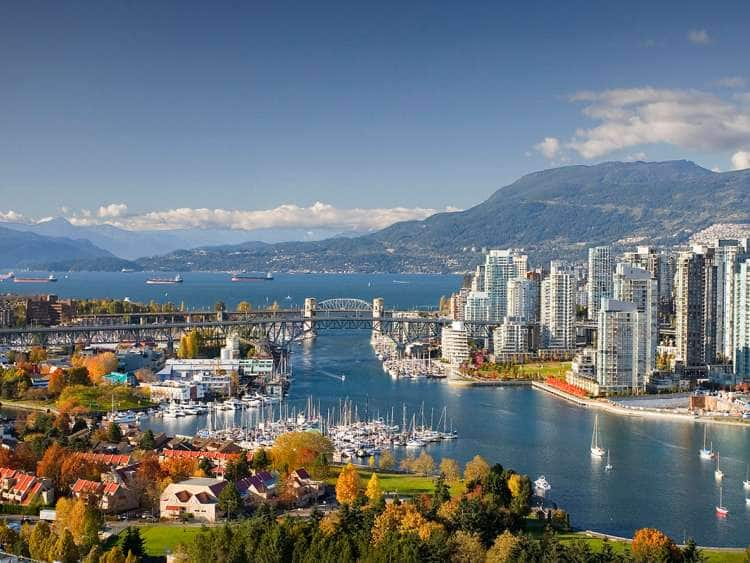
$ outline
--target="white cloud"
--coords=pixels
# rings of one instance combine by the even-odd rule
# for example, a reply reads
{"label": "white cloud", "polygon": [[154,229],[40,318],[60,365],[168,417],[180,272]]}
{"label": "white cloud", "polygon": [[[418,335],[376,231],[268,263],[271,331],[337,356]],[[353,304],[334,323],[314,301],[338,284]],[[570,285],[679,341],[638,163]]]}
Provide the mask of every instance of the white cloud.
{"label": "white cloud", "polygon": [[[396,207],[392,208],[337,208],[327,203],[318,202],[308,207],[291,204],[284,204],[272,209],[260,210],[236,210],[197,208],[180,208],[129,215],[121,209],[122,203],[104,215],[101,210],[113,207],[101,208],[96,217],[82,213],[67,218],[74,224],[82,226],[105,223],[129,230],[215,229],[249,230],[275,228],[302,228],[306,229],[321,228],[362,231],[381,229],[399,221],[423,219],[437,212],[437,209]],[[445,211],[456,211],[454,207],[448,207]]]}
{"label": "white cloud", "polygon": [[561,146],[559,139],[552,137],[545,137],[544,140],[534,145],[534,148],[548,159],[554,159],[557,155],[560,150]]}
{"label": "white cloud", "polygon": [[716,166],[715,166],[711,168],[711,171],[717,173],[721,173],[722,171],[720,167]]}
{"label": "white cloud", "polygon": [[712,42],[712,40],[708,33],[705,29],[696,29],[694,30],[690,30],[688,34],[688,39],[691,43],[699,45],[706,45]]}
{"label": "white cloud", "polygon": [[639,152],[631,154],[630,154],[626,156],[623,160],[626,162],[630,162],[645,161],[647,160],[647,156],[645,152]]}
{"label": "white cloud", "polygon": [[715,81],[714,84],[721,87],[730,88],[741,88],[745,86],[746,82],[745,78],[738,76],[728,76]]}
{"label": "white cloud", "polygon": [[26,222],[26,218],[24,215],[13,210],[9,210],[5,212],[0,211],[0,222]]}
{"label": "white cloud", "polygon": [[97,212],[97,216],[101,218],[111,218],[123,216],[127,213],[128,208],[127,204],[121,203],[117,204],[113,203],[105,206],[100,206]]}
{"label": "white cloud", "polygon": [[595,127],[578,129],[573,138],[564,146],[576,151],[586,159],[598,158],[614,151],[647,144],[665,143],[688,149],[715,151],[735,151],[750,144],[750,105],[743,104],[744,94],[734,96],[731,101],[711,94],[696,90],[658,89],[644,86],[644,88],[616,89],[597,92],[584,91],[571,96],[570,101],[587,103],[582,111],[584,115],[598,122]]}
{"label": "white cloud", "polygon": [[742,170],[750,168],[750,151],[740,150],[733,154],[731,158],[732,165],[734,170]]}

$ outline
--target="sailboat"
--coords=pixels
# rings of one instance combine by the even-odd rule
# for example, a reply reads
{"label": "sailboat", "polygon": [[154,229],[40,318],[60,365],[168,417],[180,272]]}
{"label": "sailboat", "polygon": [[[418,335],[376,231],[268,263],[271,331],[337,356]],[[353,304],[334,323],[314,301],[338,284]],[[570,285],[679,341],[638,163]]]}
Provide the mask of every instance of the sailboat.
{"label": "sailboat", "polygon": [[724,507],[723,504],[723,487],[720,487],[720,499],[719,504],[720,505],[716,506],[716,510],[717,514],[721,516],[725,516],[729,514],[729,512],[728,508]]}
{"label": "sailboat", "polygon": [[703,447],[699,451],[700,457],[703,459],[712,459],[714,454],[712,450],[712,443],[709,449],[706,448],[707,434],[707,424],[704,428],[704,434]]}
{"label": "sailboat", "polygon": [[601,458],[605,455],[605,451],[599,444],[599,436],[598,419],[598,415],[596,415],[592,438],[590,451],[592,456]]}
{"label": "sailboat", "polygon": [[743,482],[743,486],[745,490],[750,490],[750,464],[748,464],[747,467],[746,474],[746,478]]}
{"label": "sailboat", "polygon": [[607,452],[607,463],[605,466],[605,470],[607,471],[611,471],[613,468],[613,466],[610,461],[610,453],[608,449]]}
{"label": "sailboat", "polygon": [[715,473],[715,477],[717,480],[721,480],[723,478],[724,474],[722,470],[720,468],[720,456],[718,452],[717,452],[716,456],[717,462]]}

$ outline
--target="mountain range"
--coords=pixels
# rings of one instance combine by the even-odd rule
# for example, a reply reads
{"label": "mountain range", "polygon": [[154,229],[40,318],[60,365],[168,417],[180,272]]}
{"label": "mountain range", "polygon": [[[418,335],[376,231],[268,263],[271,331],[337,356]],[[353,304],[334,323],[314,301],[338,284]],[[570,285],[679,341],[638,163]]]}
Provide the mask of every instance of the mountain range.
{"label": "mountain range", "polygon": [[[437,214],[421,221],[399,222],[373,234],[299,242],[266,242],[255,240],[240,243],[220,232],[215,235],[224,244],[196,246],[196,232],[132,232],[109,226],[77,227],[60,218],[25,229],[39,236],[55,235],[57,245],[64,245],[67,258],[103,259],[109,270],[114,256],[133,259],[147,247],[153,256],[137,258],[137,266],[145,269],[181,271],[206,270],[416,272],[442,272],[466,270],[482,260],[482,247],[524,247],[533,263],[540,264],[550,259],[583,257],[587,246],[598,244],[632,245],[640,243],[669,246],[686,242],[691,234],[715,224],[750,222],[750,170],[716,173],[688,161],[608,163],[568,166],[531,173],[500,189],[483,202],[465,211]],[[11,229],[1,229],[0,252],[8,246],[3,242]],[[26,263],[30,256],[15,252],[16,258]],[[248,236],[247,232],[234,232],[232,237]],[[90,256],[95,251],[105,252],[102,256]]]}

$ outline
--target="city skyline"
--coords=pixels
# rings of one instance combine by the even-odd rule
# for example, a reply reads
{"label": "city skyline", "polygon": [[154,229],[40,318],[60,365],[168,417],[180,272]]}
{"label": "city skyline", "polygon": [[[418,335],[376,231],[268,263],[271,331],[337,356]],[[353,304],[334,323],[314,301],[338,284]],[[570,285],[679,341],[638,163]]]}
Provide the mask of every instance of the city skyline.
{"label": "city skyline", "polygon": [[10,86],[0,96],[4,109],[0,219],[34,220],[63,214],[79,224],[112,223],[140,230],[167,224],[177,228],[240,228],[251,223],[305,227],[310,214],[347,230],[373,230],[398,220],[422,218],[434,212],[469,207],[526,172],[558,165],[616,160],[689,158],[707,168],[726,170],[747,167],[750,135],[747,95],[748,67],[740,60],[748,42],[741,25],[747,6],[735,2],[732,19],[701,5],[669,5],[505,7],[485,5],[458,8],[442,4],[371,8],[364,12],[332,4],[311,8],[245,7],[208,10],[197,4],[179,14],[168,7],[100,7],[42,5],[6,8],[2,25],[4,67]]}

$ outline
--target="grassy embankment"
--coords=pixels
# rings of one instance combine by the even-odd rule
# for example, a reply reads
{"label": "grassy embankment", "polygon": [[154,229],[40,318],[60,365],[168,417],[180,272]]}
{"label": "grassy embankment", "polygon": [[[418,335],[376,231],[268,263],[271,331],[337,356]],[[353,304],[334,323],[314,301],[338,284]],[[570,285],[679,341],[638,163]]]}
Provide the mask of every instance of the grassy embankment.
{"label": "grassy embankment", "polygon": [[154,404],[135,389],[123,385],[109,386],[111,385],[88,386],[74,385],[65,388],[57,401],[58,409],[70,412],[102,412],[111,411],[113,400],[116,410],[127,410],[150,407]]}
{"label": "grassy embankment", "polygon": [[570,369],[571,361],[559,361],[537,362],[533,361],[525,364],[499,364],[485,363],[480,368],[471,370],[469,375],[477,378],[491,380],[544,380],[548,377],[559,377],[564,378],[565,373]]}
{"label": "grassy embankment", "polygon": [[[377,473],[382,491],[387,494],[390,493],[395,493],[401,496],[414,496],[422,494],[431,494],[434,490],[434,484],[435,476],[400,473],[360,467],[356,467],[360,477],[363,491],[373,472]],[[329,477],[325,480],[328,484],[335,485],[337,479],[341,468],[340,466],[332,466]],[[451,485],[450,488],[452,496],[464,492],[464,485],[462,481]]]}

